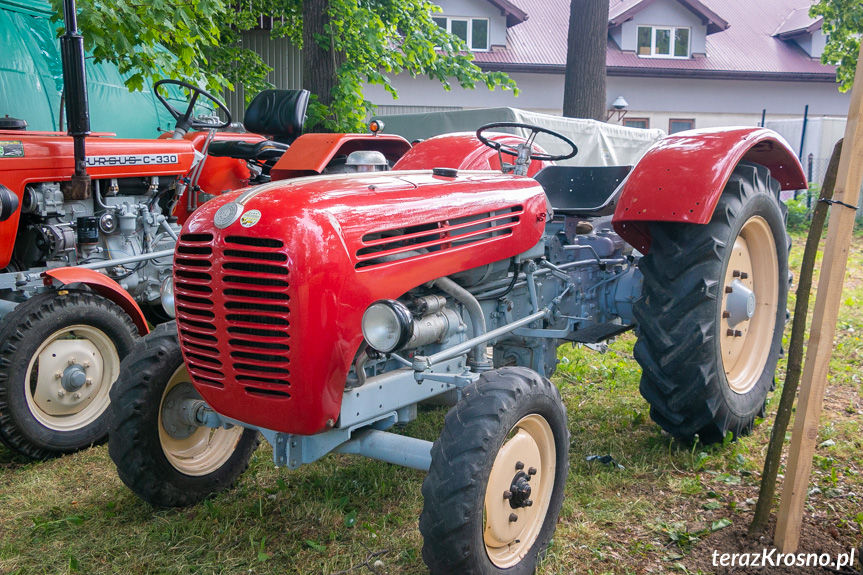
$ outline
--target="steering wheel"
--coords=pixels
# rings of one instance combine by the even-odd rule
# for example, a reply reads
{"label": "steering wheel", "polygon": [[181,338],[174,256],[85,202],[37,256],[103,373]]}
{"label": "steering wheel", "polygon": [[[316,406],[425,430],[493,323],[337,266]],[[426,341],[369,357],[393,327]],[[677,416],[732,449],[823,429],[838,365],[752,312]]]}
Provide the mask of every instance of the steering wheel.
{"label": "steering wheel", "polygon": [[482,134],[487,131],[499,128],[521,128],[531,131],[525,143],[520,145],[527,145],[533,150],[534,141],[537,135],[541,133],[548,134],[566,143],[572,150],[566,154],[556,155],[544,153],[533,153],[528,157],[533,160],[546,161],[559,161],[574,157],[578,151],[577,146],[568,138],[557,132],[538,126],[528,124],[511,122],[500,122],[482,125],[476,132],[476,137],[485,145],[499,152],[503,151],[510,155],[518,157],[519,153],[518,147],[487,138]]}
{"label": "steering wheel", "polygon": [[[190,129],[218,129],[228,127],[231,122],[231,114],[225,104],[209,93],[196,86],[186,82],[170,79],[163,79],[153,84],[153,89],[156,96],[176,121],[175,128],[175,133],[185,134]],[[192,93],[191,98],[185,112],[180,112],[169,103],[159,90],[162,85],[173,85],[187,89]],[[193,115],[195,105],[199,96],[203,96],[215,104],[217,108],[223,111],[227,120],[221,123],[210,120],[197,119]]]}

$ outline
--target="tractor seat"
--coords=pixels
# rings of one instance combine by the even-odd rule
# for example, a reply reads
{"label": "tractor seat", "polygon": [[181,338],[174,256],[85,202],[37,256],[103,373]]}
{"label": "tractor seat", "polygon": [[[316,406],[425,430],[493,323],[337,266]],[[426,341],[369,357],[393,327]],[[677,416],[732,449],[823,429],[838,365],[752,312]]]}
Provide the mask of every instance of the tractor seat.
{"label": "tractor seat", "polygon": [[289,145],[301,135],[307,111],[310,95],[309,90],[281,90],[269,89],[262,92],[255,97],[247,108],[244,119],[244,124],[247,131],[272,138],[277,142]]}
{"label": "tractor seat", "polygon": [[610,215],[614,212],[617,188],[633,168],[631,166],[602,166],[596,167],[551,165],[539,171],[534,178],[542,186],[555,213],[591,217]]}
{"label": "tractor seat", "polygon": [[253,160],[264,162],[280,158],[289,147],[287,144],[270,140],[254,142],[249,142],[236,140],[216,141],[210,143],[208,150],[208,155],[219,157],[227,157],[244,160]]}

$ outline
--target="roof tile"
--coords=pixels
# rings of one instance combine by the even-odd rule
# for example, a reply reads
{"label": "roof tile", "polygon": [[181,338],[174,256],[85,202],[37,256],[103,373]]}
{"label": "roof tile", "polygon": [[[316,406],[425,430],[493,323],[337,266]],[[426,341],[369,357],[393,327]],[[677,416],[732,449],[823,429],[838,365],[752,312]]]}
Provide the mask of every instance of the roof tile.
{"label": "roof tile", "polygon": [[[728,75],[765,78],[795,78],[828,81],[835,81],[835,67],[824,65],[812,58],[794,42],[774,37],[773,33],[797,11],[807,16],[813,0],[701,0],[701,4],[728,22],[728,29],[706,36],[707,57],[687,59],[641,58],[630,52],[623,52],[612,40],[608,42],[607,61],[609,74],[719,76]],[[527,20],[508,29],[507,48],[495,47],[492,51],[474,53],[477,63],[489,69],[561,72],[565,68],[570,0],[509,0],[529,15]],[[610,14],[621,14],[642,0],[610,0]],[[799,16],[794,16],[793,25],[797,24]]]}

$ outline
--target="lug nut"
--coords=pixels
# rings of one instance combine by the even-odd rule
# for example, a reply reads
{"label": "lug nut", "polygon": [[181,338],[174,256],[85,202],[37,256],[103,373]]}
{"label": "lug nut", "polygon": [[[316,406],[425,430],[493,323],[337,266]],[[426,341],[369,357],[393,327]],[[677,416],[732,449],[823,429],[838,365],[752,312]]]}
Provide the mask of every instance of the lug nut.
{"label": "lug nut", "polygon": [[511,491],[507,490],[506,489],[503,493],[503,498],[507,500],[511,499],[512,495],[513,495]]}
{"label": "lug nut", "polygon": [[518,517],[515,513],[511,513],[509,517],[509,521],[512,522],[517,522],[518,518]]}
{"label": "lug nut", "polygon": [[68,359],[68,365],[72,365],[76,363],[76,358],[72,357],[73,358]]}
{"label": "lug nut", "polygon": [[740,337],[744,334],[740,330],[728,329],[726,333],[728,337]]}
{"label": "lug nut", "polygon": [[58,379],[62,379],[62,373],[60,372],[56,372],[55,374],[55,378]]}
{"label": "lug nut", "polygon": [[730,318],[731,314],[728,310],[722,312],[722,317],[726,319],[729,318]]}
{"label": "lug nut", "polygon": [[517,463],[516,461],[515,468],[517,470],[522,470],[524,467],[524,463],[520,461],[518,461]]}
{"label": "lug nut", "polygon": [[82,363],[83,368],[85,368],[85,369],[90,367],[90,362],[85,361],[85,362]]}
{"label": "lug nut", "polygon": [[81,399],[81,394],[79,393],[75,393],[73,396],[73,398],[77,400]]}
{"label": "lug nut", "polygon": [[533,505],[533,501],[529,499],[525,501],[524,504],[527,507],[529,507]]}
{"label": "lug nut", "polygon": [[534,467],[529,467],[527,474],[531,476],[536,475],[537,471],[538,470]]}
{"label": "lug nut", "polygon": [[734,270],[732,274],[732,276],[736,278],[741,276],[741,272],[738,270]]}
{"label": "lug nut", "polygon": [[93,383],[93,382],[92,378],[88,378],[85,380],[85,384],[88,386],[92,385]]}
{"label": "lug nut", "polygon": [[735,330],[734,333],[734,337],[741,337],[743,334],[741,330]]}
{"label": "lug nut", "polygon": [[733,289],[732,286],[726,286],[725,288],[725,292],[726,294],[730,294],[733,293]]}
{"label": "lug nut", "polygon": [[59,391],[58,389],[58,397],[62,397],[61,398],[65,396],[66,392],[64,389],[60,389]]}
{"label": "lug nut", "polygon": [[749,273],[743,272],[740,274],[740,278],[743,279],[748,279],[749,275],[747,274]]}

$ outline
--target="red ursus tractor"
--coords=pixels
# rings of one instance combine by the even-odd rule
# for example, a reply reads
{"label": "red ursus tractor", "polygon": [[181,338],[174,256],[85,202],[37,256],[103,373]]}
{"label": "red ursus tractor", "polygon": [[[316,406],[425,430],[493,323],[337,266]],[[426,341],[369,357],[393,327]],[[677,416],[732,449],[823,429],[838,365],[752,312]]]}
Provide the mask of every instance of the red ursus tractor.
{"label": "red ursus tractor", "polygon": [[[770,130],[749,128],[684,132],[662,140],[634,167],[573,167],[552,164],[577,152],[574,142],[568,155],[551,157],[533,143],[539,127],[526,139],[492,133],[499,123],[470,134],[443,135],[415,145],[389,172],[304,178],[224,194],[201,207],[185,223],[175,250],[173,276],[177,322],[163,324],[133,346],[113,391],[109,451],[125,484],[146,501],[162,506],[188,506],[229,487],[244,470],[261,434],[272,446],[275,465],[296,469],[331,452],[352,453],[428,471],[422,489],[425,502],[418,526],[424,537],[423,556],[432,573],[530,573],[551,539],[564,495],[569,445],[566,409],[549,378],[555,370],[559,344],[596,344],[634,328],[639,338],[634,354],[643,368],[641,388],[654,420],[672,435],[710,442],[747,432],[763,409],[780,352],[788,286],[788,243],[779,191],[805,187],[803,169],[786,143]],[[386,431],[415,419],[419,403],[433,400],[451,405],[440,437],[433,443]]]}
{"label": "red ursus tractor", "polygon": [[[117,139],[108,134],[92,135],[83,146],[89,128],[82,53],[70,59],[68,44],[80,48],[80,35],[64,36],[64,66],[70,134],[26,131],[26,122],[0,118],[0,442],[31,458],[46,458],[92,445],[105,439],[110,387],[119,373],[120,363],[138,335],[148,333],[147,319],[154,324],[170,319],[162,309],[165,281],[170,277],[173,251],[180,227],[199,204],[223,192],[299,175],[360,170],[371,166],[350,153],[367,149],[382,153],[372,163],[394,163],[410,146],[402,137],[378,135],[307,135],[291,146],[301,134],[309,92],[266,90],[249,105],[245,126],[254,133],[217,132],[230,124],[230,112],[215,97],[188,83],[170,80],[155,83],[154,91],[176,120],[175,129],[156,140]],[[186,110],[177,111],[163,95],[165,84],[190,93]],[[225,119],[195,116],[196,104],[205,99],[224,112]],[[74,21],[67,21],[67,30],[75,31]]]}

